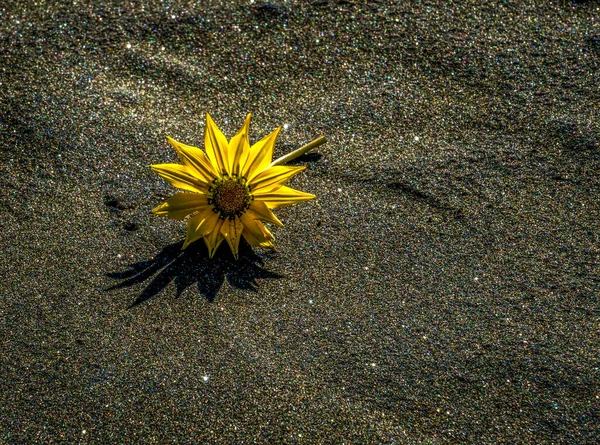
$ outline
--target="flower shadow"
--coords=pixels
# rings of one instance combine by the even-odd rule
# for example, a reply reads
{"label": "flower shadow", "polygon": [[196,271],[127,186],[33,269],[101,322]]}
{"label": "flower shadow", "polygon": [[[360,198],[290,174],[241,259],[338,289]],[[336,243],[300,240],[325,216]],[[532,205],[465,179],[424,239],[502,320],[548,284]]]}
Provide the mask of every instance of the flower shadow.
{"label": "flower shadow", "polygon": [[226,278],[233,287],[256,292],[257,280],[263,278],[277,279],[283,276],[267,270],[262,267],[264,262],[245,241],[241,240],[239,250],[239,259],[235,260],[228,249],[220,248],[212,259],[208,258],[208,253],[204,243],[194,243],[185,250],[181,251],[182,241],[167,246],[152,259],[131,264],[127,270],[106,274],[111,278],[123,281],[106,289],[108,291],[133,286],[152,278],[150,282],[142,292],[131,304],[130,308],[143,303],[161,293],[171,282],[176,285],[176,298],[188,287],[197,284],[198,290],[209,302],[213,302]]}

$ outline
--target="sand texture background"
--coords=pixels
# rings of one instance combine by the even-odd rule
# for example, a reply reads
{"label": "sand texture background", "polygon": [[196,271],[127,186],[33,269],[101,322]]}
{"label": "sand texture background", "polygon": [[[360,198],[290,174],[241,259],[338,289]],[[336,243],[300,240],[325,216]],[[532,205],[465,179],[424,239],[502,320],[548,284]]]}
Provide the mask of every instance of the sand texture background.
{"label": "sand texture background", "polygon": [[[600,434],[600,85],[600,3],[596,1],[211,1],[6,1],[0,5],[0,444],[61,443],[172,443],[593,444]],[[244,247],[237,262],[223,245],[212,261],[201,243],[181,253],[186,224],[151,215],[150,210],[176,191],[151,171],[149,164],[177,161],[164,136],[202,147],[206,111],[230,138],[239,129],[247,112],[253,112],[252,142],[285,123],[275,148],[278,157],[323,134],[329,142],[296,162],[309,168],[289,184],[319,199],[276,212],[286,227],[274,229],[277,253]]]}

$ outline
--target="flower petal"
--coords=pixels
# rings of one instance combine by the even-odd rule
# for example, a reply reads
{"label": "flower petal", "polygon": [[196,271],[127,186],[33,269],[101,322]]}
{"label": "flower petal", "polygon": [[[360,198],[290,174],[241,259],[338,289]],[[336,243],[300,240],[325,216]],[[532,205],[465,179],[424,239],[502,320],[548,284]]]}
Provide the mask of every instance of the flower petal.
{"label": "flower petal", "polygon": [[252,191],[256,191],[267,188],[273,189],[275,185],[280,185],[284,183],[292,177],[306,169],[306,166],[299,166],[295,167],[291,166],[274,166],[264,170],[255,177],[249,185]]}
{"label": "flower petal", "polygon": [[181,220],[193,213],[204,210],[204,209],[208,204],[207,195],[196,193],[177,193],[168,199],[163,203],[152,210],[152,213],[159,215],[165,216],[171,219]]}
{"label": "flower petal", "polygon": [[229,143],[228,160],[230,164],[229,167],[229,171],[233,174],[239,176],[241,175],[241,162],[247,159],[250,148],[248,135],[251,116],[249,112],[242,127],[238,133],[233,137]]}
{"label": "flower petal", "polygon": [[225,220],[222,225],[220,231],[224,238],[227,242],[236,260],[238,256],[239,243],[244,227],[239,218],[234,218]]}
{"label": "flower petal", "polygon": [[175,187],[186,190],[198,193],[204,193],[206,190],[206,184],[202,178],[195,176],[195,172],[186,166],[178,164],[155,164],[150,166],[158,175]]}
{"label": "flower petal", "polygon": [[253,145],[250,149],[247,161],[246,161],[241,174],[246,177],[249,182],[251,180],[271,163],[273,155],[274,144],[281,127],[278,128]]}
{"label": "flower petal", "polygon": [[244,226],[242,234],[248,243],[253,246],[260,246],[274,249],[274,246],[272,242],[275,239],[268,229],[260,222],[255,220],[246,213],[239,217]]}
{"label": "flower petal", "polygon": [[231,173],[228,170],[228,163],[226,158],[229,146],[226,138],[216,125],[208,113],[207,114],[207,121],[205,135],[205,148],[207,155],[216,171],[220,174],[227,173]]}
{"label": "flower petal", "polygon": [[209,253],[209,257],[212,258],[214,255],[217,249],[223,240],[223,236],[220,231],[222,225],[224,221],[217,217],[217,219],[211,231],[204,238]]}
{"label": "flower petal", "polygon": [[182,251],[192,243],[214,231],[216,223],[219,221],[219,216],[212,209],[212,207],[208,207],[204,210],[190,218],[187,223],[186,239],[182,247]]}
{"label": "flower petal", "polygon": [[254,200],[250,206],[248,210],[255,216],[255,219],[268,222],[274,224],[278,226],[283,226],[283,224],[273,213],[267,206],[264,202],[258,200]]}
{"label": "flower petal", "polygon": [[302,192],[285,186],[281,186],[270,190],[262,189],[254,193],[253,192],[255,199],[262,201],[266,204],[268,208],[272,209],[307,201],[316,198],[316,196],[311,194]]}
{"label": "flower petal", "polygon": [[197,176],[201,177],[205,182],[209,183],[218,176],[218,172],[214,168],[206,154],[199,148],[180,143],[176,141],[171,137],[167,137],[167,141],[175,148],[181,161],[187,166],[193,169]]}

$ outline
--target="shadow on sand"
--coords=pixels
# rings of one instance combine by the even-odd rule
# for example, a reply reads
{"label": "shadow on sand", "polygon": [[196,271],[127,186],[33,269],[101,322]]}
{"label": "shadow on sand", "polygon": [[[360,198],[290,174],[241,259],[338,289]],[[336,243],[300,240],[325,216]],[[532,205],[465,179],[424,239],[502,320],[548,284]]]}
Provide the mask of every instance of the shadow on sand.
{"label": "shadow on sand", "polygon": [[162,292],[171,282],[175,282],[177,298],[189,286],[197,284],[199,292],[206,297],[210,303],[214,300],[225,279],[233,286],[239,289],[256,291],[257,279],[264,278],[276,279],[282,276],[262,268],[263,261],[244,240],[240,240],[239,259],[235,260],[226,245],[218,249],[214,257],[210,260],[204,243],[199,242],[191,244],[185,251],[181,250],[182,242],[175,243],[167,246],[152,259],[132,264],[125,271],[109,273],[109,277],[123,281],[106,289],[107,291],[131,286],[142,283],[151,278],[153,279],[129,307],[134,307],[152,298]]}

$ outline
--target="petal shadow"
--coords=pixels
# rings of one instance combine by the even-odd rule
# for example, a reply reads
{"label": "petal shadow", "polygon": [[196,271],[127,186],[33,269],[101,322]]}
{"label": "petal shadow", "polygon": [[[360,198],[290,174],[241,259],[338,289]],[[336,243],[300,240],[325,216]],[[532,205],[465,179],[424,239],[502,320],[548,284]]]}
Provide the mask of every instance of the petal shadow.
{"label": "petal shadow", "polygon": [[107,291],[129,287],[151,280],[142,292],[132,303],[130,307],[139,305],[161,293],[170,283],[174,283],[176,287],[176,297],[180,296],[186,288],[196,284],[200,293],[210,302],[214,301],[219,290],[226,279],[235,288],[256,292],[258,284],[257,280],[266,278],[275,279],[283,276],[267,270],[263,267],[263,258],[255,253],[252,248],[242,239],[239,248],[239,259],[235,260],[228,249],[221,247],[212,259],[208,258],[208,252],[203,242],[195,242],[185,250],[181,251],[182,241],[167,246],[152,259],[131,264],[125,271],[107,273],[108,277],[123,281],[106,289]]}

